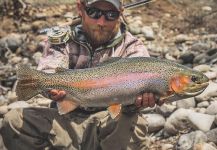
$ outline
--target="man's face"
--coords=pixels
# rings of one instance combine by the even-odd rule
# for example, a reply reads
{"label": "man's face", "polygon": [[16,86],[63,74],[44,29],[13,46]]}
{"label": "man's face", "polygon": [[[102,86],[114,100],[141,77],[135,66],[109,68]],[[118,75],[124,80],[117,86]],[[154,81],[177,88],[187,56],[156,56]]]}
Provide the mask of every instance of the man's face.
{"label": "man's face", "polygon": [[[99,46],[107,42],[114,37],[117,33],[119,29],[120,25],[120,17],[117,18],[117,19],[110,21],[106,20],[105,16],[103,15],[99,18],[98,19],[94,19],[87,15],[86,10],[85,12],[86,7],[82,5],[81,10],[82,22],[83,28],[87,35],[92,45]],[[106,10],[113,11],[117,11],[117,10],[111,3],[105,2],[101,1],[103,2],[97,2],[93,4],[90,6],[88,7],[95,8],[96,8],[103,11],[108,11]]]}

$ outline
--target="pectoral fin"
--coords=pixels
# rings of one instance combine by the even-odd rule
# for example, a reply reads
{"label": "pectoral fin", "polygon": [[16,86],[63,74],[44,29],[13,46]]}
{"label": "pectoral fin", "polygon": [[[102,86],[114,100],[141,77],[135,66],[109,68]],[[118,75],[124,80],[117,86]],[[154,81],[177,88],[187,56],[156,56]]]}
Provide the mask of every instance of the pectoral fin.
{"label": "pectoral fin", "polygon": [[68,100],[65,100],[57,102],[57,106],[59,114],[61,115],[66,114],[72,111],[78,107],[78,104],[76,102]]}
{"label": "pectoral fin", "polygon": [[108,109],[110,115],[112,119],[116,119],[120,116],[121,108],[121,104],[113,104],[109,106]]}

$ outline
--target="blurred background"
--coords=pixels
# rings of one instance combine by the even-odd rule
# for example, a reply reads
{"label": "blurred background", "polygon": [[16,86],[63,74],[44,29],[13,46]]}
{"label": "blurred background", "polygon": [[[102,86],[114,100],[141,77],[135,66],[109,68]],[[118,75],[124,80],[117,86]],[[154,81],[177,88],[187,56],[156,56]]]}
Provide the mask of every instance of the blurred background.
{"label": "blurred background", "polygon": [[[168,59],[199,70],[207,74],[211,80],[215,83],[217,74],[217,0],[156,0],[140,7],[125,10],[124,14],[129,31],[143,41],[152,56],[155,57]],[[0,0],[0,115],[2,120],[4,114],[13,108],[34,106],[41,107],[48,107],[50,100],[31,100],[28,102],[17,102],[16,94],[14,90],[16,78],[16,66],[20,63],[27,63],[36,66],[42,54],[43,49],[40,42],[46,39],[46,34],[42,33],[43,29],[66,24],[71,22],[73,18],[77,16],[75,0]],[[173,149],[179,138],[175,137],[171,139],[167,137],[167,141],[161,140],[165,137],[158,132],[163,128],[158,128],[153,132],[160,134],[160,138],[150,139],[152,145],[149,149],[162,149],[162,143],[169,144],[165,149]],[[184,108],[188,109],[193,107],[198,112],[207,114],[207,110],[209,105],[216,101],[216,94],[205,98],[206,105],[199,107],[202,98],[194,99],[194,105],[185,104]],[[182,107],[177,104],[173,104],[168,109],[164,118],[169,117],[177,108]],[[125,4],[137,1],[135,0],[125,0]],[[217,92],[216,84],[212,89],[215,89],[213,93]],[[217,126],[212,124],[213,130]],[[161,113],[165,111],[159,109]],[[217,112],[213,114],[216,116]],[[170,110],[168,115],[168,110]]]}

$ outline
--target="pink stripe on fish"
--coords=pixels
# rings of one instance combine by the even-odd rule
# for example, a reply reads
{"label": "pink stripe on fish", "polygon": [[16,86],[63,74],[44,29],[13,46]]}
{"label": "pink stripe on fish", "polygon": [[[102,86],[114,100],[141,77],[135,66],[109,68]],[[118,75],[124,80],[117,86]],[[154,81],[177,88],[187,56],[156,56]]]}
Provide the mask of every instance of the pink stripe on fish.
{"label": "pink stripe on fish", "polygon": [[86,89],[91,88],[103,88],[108,87],[112,85],[123,83],[129,81],[133,82],[131,81],[145,80],[160,77],[160,74],[154,73],[130,73],[128,74],[123,74],[116,76],[108,77],[97,79],[84,80],[76,82],[68,83],[71,86],[78,88],[82,88]]}

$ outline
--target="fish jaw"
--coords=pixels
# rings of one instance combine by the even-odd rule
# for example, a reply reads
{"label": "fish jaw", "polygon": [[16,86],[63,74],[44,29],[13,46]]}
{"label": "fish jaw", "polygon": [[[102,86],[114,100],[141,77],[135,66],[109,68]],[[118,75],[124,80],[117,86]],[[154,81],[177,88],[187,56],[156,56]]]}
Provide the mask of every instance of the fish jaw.
{"label": "fish jaw", "polygon": [[209,79],[203,74],[199,72],[196,72],[196,74],[190,74],[192,75],[186,74],[181,74],[174,77],[170,80],[170,89],[172,92],[173,90],[175,94],[180,96],[181,97],[192,97],[200,94],[206,89],[209,84]]}
{"label": "fish jaw", "polygon": [[[196,84],[195,86],[189,87],[183,92],[183,95],[194,96],[201,94],[206,88],[209,84],[208,81],[207,83],[199,84],[200,85]],[[187,91],[189,90],[193,92],[191,92]]]}

